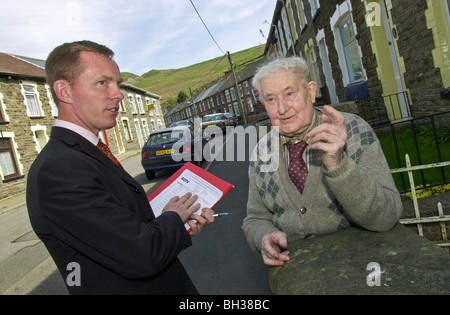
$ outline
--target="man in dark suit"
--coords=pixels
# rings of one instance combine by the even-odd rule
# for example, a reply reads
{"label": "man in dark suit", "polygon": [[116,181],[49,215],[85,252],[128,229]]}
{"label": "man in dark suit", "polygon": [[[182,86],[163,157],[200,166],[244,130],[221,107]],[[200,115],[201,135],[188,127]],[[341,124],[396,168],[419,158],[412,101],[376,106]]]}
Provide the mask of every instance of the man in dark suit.
{"label": "man in dark suit", "polygon": [[[52,130],[50,140],[34,162],[28,175],[27,192],[27,205],[32,226],[51,254],[71,294],[199,294],[176,255],[191,245],[191,235],[198,235],[206,225],[214,221],[212,209],[203,209],[201,216],[193,214],[200,206],[193,206],[198,197],[190,194],[174,198],[168,203],[159,217],[155,218],[143,189],[129,174],[96,146],[99,141],[99,131],[115,127],[120,101],[124,98],[120,90],[121,75],[118,67],[112,58],[114,54],[109,48],[89,41],[62,44],[50,54],[46,62],[46,75],[59,111],[58,117]],[[189,234],[183,224],[191,218],[197,219],[198,225],[188,222],[192,229]]]}

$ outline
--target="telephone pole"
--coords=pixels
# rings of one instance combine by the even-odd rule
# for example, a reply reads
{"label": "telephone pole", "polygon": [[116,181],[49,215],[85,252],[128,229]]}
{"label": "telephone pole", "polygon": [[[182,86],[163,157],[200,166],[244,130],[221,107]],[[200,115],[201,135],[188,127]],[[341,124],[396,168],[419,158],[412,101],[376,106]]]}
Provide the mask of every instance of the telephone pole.
{"label": "telephone pole", "polygon": [[241,116],[243,120],[244,124],[248,123],[247,122],[246,115],[245,116],[244,106],[243,106],[239,91],[238,84],[235,73],[234,69],[234,65],[231,59],[231,55],[228,50],[227,52],[228,58],[232,72],[233,78],[234,78],[235,88],[238,100],[239,100],[239,104],[241,112]]}

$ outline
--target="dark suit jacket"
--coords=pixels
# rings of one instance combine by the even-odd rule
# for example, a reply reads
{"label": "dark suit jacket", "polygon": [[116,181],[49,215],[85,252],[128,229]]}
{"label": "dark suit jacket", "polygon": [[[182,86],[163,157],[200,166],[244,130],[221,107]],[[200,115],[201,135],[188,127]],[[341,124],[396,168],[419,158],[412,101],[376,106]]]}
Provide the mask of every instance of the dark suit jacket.
{"label": "dark suit jacket", "polygon": [[[76,133],[64,128],[53,127],[50,140],[34,162],[29,172],[27,186],[27,205],[32,226],[36,233],[47,247],[66,283],[67,288],[71,294],[198,294],[198,293],[177,256],[184,249],[191,245],[191,239],[178,215],[173,212],[166,213],[155,219],[142,186],[138,183],[124,170],[116,165],[94,145]],[[75,269],[67,266],[72,262],[79,263],[81,286],[72,285],[73,281],[66,282],[68,275],[71,281],[76,279]]]}

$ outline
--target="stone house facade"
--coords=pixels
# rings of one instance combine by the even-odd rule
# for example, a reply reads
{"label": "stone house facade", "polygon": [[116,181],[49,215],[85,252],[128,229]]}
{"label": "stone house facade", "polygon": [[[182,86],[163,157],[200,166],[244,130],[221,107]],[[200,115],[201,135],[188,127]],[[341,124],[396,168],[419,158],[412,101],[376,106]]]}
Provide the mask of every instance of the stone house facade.
{"label": "stone house facade", "polygon": [[[50,89],[45,80],[44,61],[30,58],[0,53],[0,199],[25,191],[28,170],[38,154],[49,140],[51,129],[58,114],[58,110],[51,96]],[[160,105],[161,97],[148,91],[124,84],[121,89],[124,96],[116,127],[104,132],[102,136],[115,155],[129,151],[139,151],[150,132],[165,127]],[[151,104],[151,111],[147,106]]]}
{"label": "stone house facade", "polygon": [[450,13],[449,0],[338,0],[333,2],[320,0],[284,0],[277,2],[272,21],[266,52],[267,56],[294,55],[303,57],[309,61],[312,79],[318,82],[320,88],[319,95],[324,103],[333,104],[355,99],[359,107],[360,113],[364,114],[364,105],[382,107],[388,122],[392,122],[449,111],[450,65]]}

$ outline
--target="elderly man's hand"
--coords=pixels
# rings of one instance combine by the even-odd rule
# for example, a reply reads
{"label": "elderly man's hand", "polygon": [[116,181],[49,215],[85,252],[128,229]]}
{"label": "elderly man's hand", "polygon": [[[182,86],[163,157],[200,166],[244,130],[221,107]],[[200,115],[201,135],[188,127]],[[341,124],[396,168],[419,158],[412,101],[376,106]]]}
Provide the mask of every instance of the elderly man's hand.
{"label": "elderly man's hand", "polygon": [[308,133],[307,137],[311,138],[310,143],[310,150],[322,150],[322,157],[323,165],[327,170],[331,171],[339,167],[342,159],[342,155],[348,138],[347,129],[345,124],[344,117],[339,111],[330,106],[324,106],[324,110],[334,119],[334,124],[328,115],[324,114],[321,117],[321,124]]}
{"label": "elderly man's hand", "polygon": [[262,240],[261,247],[261,253],[263,260],[266,265],[273,266],[281,266],[285,262],[289,261],[289,251],[283,251],[281,250],[287,248],[287,238],[286,234],[280,231],[276,231],[265,235]]}

